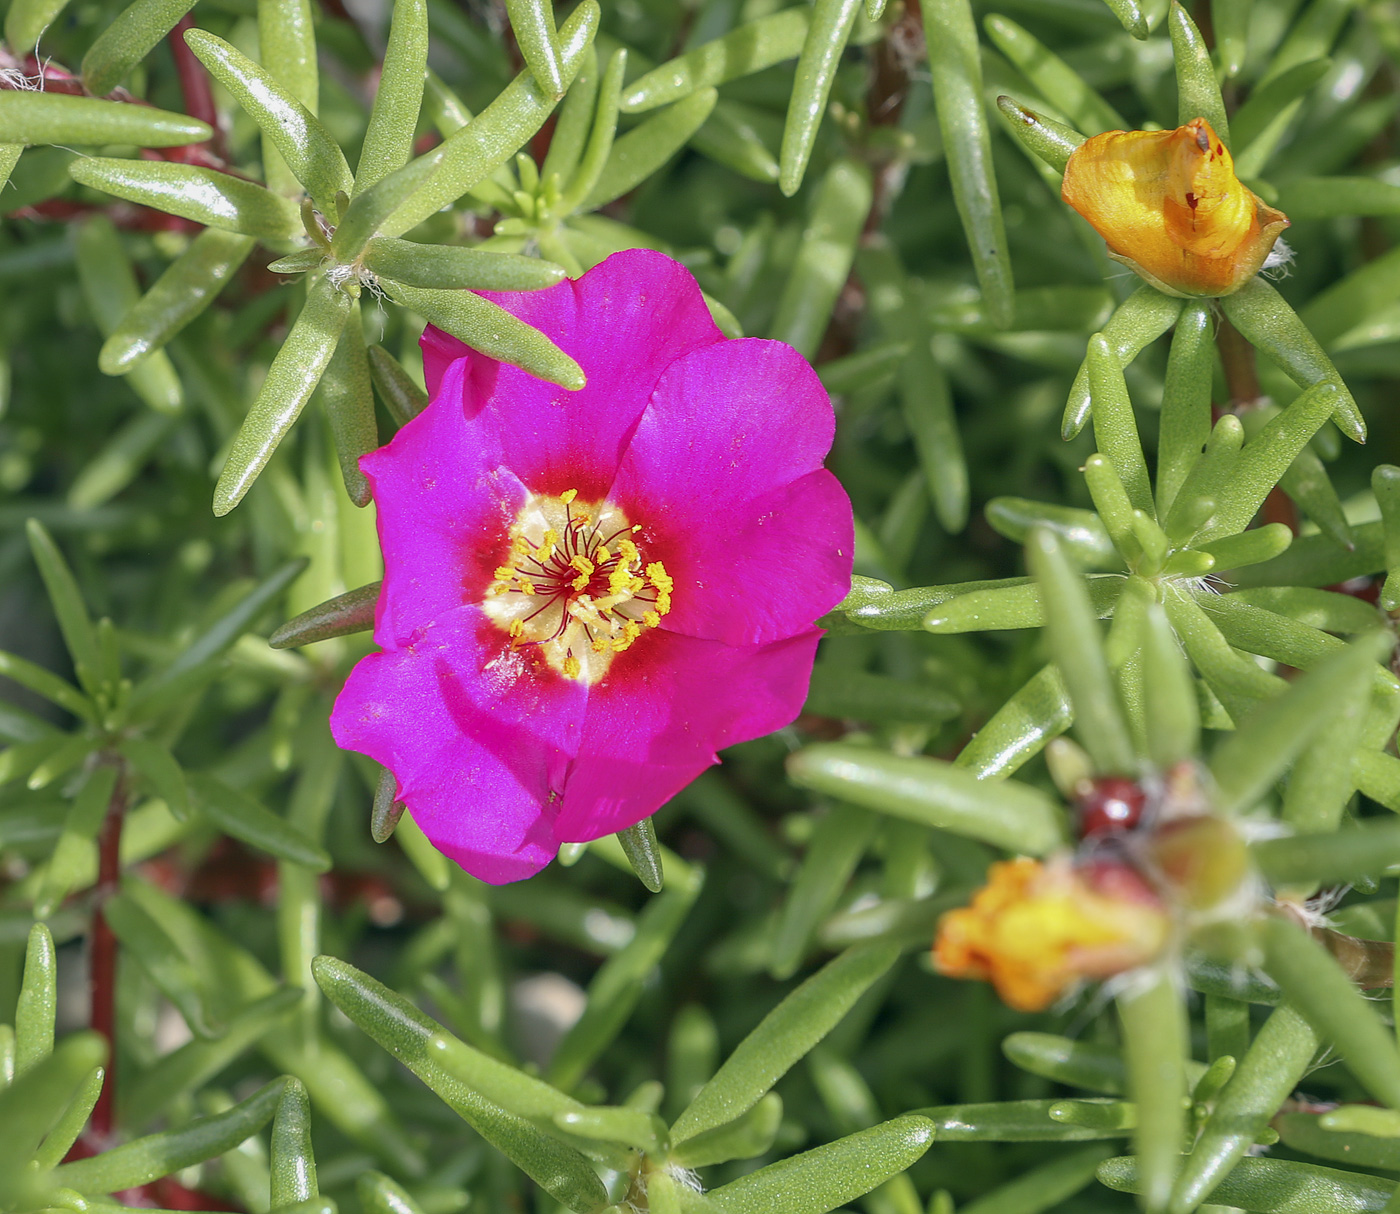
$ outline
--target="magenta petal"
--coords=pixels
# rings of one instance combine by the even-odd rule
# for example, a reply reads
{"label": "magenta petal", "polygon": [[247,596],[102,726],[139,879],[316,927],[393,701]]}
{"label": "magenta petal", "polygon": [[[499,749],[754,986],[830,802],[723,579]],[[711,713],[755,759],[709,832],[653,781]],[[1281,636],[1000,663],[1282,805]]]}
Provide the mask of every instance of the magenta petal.
{"label": "magenta petal", "polygon": [[[502,468],[499,454],[488,431],[470,426],[459,409],[437,401],[401,429],[389,445],[363,457],[360,464],[373,486],[380,540],[385,562],[385,577],[376,612],[375,642],[386,648],[405,643],[423,626],[468,602],[479,602],[509,547],[508,527],[525,498],[525,490],[511,472]],[[445,395],[459,397],[466,364],[460,361],[449,366],[442,381]]]}
{"label": "magenta petal", "polygon": [[675,539],[666,551],[665,564],[675,583],[672,611],[663,620],[664,629],[737,645],[766,643],[807,628],[844,598],[850,588],[854,540],[851,501],[832,473],[820,470],[732,511],[725,510],[708,528],[697,527]]}
{"label": "magenta petal", "polygon": [[520,879],[544,867],[557,851],[554,803],[580,741],[587,694],[582,686],[537,670],[505,643],[504,635],[473,607],[442,616],[406,648],[369,655],[354,668],[333,710],[330,725],[338,746],[367,754],[389,768],[398,782],[399,796],[432,843],[474,876],[495,883]]}
{"label": "magenta petal", "polygon": [[734,647],[711,641],[657,631],[646,634],[633,650],[618,656],[607,677],[591,691],[579,751],[571,767],[554,827],[562,841],[584,841],[620,830],[649,815],[715,760],[715,750],[772,732],[794,721],[805,699],[820,632],[813,630],[769,645]]}
{"label": "magenta petal", "polygon": [[[690,273],[672,259],[646,249],[615,254],[578,279],[535,292],[481,293],[548,336],[583,367],[588,384],[576,393],[546,382],[519,369],[474,355],[469,358],[464,408],[471,421],[488,425],[498,434],[505,463],[532,492],[556,494],[575,487],[587,501],[603,498],[612,482],[625,445],[664,371],[677,358],[723,340]],[[425,336],[425,357],[446,357],[446,349],[437,338]]]}
{"label": "magenta petal", "polygon": [[451,364],[465,357],[483,357],[475,354],[464,342],[432,326],[427,326],[419,340],[422,353],[425,384],[430,399],[435,399],[439,394],[442,379]]}
{"label": "magenta petal", "polygon": [[621,463],[613,495],[630,517],[643,524],[647,555],[661,558],[676,585],[666,629],[737,645],[766,643],[808,628],[846,594],[850,585],[854,541],[851,504],[835,478],[821,468],[833,436],[834,416],[827,394],[806,362],[791,347],[772,341],[736,340],[698,351],[677,362],[665,373]]}

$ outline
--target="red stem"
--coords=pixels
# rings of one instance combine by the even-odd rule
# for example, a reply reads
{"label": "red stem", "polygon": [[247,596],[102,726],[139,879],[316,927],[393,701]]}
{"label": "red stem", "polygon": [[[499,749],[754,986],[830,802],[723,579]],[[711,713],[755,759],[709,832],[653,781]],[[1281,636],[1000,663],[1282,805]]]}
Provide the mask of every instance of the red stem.
{"label": "red stem", "polygon": [[214,101],[210,79],[206,70],[184,41],[184,31],[195,27],[194,19],[187,13],[171,30],[168,39],[180,82],[186,113],[208,124],[214,132],[210,144],[220,158],[227,158],[225,138]]}
{"label": "red stem", "polygon": [[123,771],[114,788],[99,838],[99,871],[93,897],[93,923],[90,941],[90,1027],[108,1043],[108,1057],[103,1088],[93,1112],[88,1132],[100,1145],[109,1138],[114,1127],[115,1042],[115,1013],[117,954],[117,941],[104,913],[105,902],[118,892],[121,874],[120,843],[127,796]]}

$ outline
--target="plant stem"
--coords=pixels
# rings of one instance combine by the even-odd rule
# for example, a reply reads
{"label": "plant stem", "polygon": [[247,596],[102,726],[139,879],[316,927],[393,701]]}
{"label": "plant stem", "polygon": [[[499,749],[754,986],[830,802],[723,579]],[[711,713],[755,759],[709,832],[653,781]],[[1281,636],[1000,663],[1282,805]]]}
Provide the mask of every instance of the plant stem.
{"label": "plant stem", "polygon": [[193,17],[187,14],[177,22],[167,37],[178,75],[186,113],[191,117],[204,121],[214,132],[209,142],[212,149],[220,158],[227,158],[226,141],[212,93],[212,86],[206,70],[186,44],[184,37],[185,31],[196,26]]}
{"label": "plant stem", "polygon": [[93,895],[93,921],[90,942],[90,1027],[105,1039],[108,1045],[108,1058],[102,1091],[92,1114],[88,1132],[100,1144],[109,1138],[114,1127],[114,1101],[116,1056],[115,1019],[117,941],[104,913],[105,902],[118,891],[121,877],[120,850],[122,827],[127,806],[126,774],[123,769],[113,790],[99,838],[98,876]]}
{"label": "plant stem", "polygon": [[1226,407],[1233,412],[1247,411],[1258,406],[1263,394],[1258,376],[1255,350],[1229,321],[1221,316],[1216,338],[1226,381],[1228,400]]}

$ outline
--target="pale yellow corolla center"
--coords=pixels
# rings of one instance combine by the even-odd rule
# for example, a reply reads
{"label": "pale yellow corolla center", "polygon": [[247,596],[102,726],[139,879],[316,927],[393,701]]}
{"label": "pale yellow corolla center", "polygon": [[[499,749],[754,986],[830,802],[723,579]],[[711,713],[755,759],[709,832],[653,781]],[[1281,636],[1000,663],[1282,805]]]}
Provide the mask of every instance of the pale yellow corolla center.
{"label": "pale yellow corolla center", "polygon": [[566,678],[592,685],[605,675],[614,657],[632,647],[647,629],[657,628],[671,609],[673,582],[661,561],[648,561],[635,538],[641,530],[613,502],[579,502],[576,489],[557,495],[530,495],[509,529],[509,561],[498,568],[481,606],[489,618],[507,633],[516,649],[535,648],[547,664]]}

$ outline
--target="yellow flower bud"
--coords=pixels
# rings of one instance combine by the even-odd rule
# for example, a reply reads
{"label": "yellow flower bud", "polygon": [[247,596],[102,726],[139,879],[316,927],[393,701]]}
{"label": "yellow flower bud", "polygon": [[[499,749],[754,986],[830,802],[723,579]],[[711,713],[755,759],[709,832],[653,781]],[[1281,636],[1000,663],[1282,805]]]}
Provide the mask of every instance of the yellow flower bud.
{"label": "yellow flower bud", "polygon": [[1138,875],[1121,863],[1108,863],[1076,868],[1064,857],[1044,865],[1026,858],[994,864],[989,871],[988,884],[975,895],[971,905],[943,915],[934,946],[934,965],[947,976],[990,980],[1005,1003],[1021,1011],[1041,1011],[1081,981],[1116,975],[1154,959],[1166,945],[1170,925],[1166,911]]}
{"label": "yellow flower bud", "polygon": [[1062,198],[1087,219],[1107,243],[1110,257],[1128,266],[1159,290],[1178,297],[1215,297],[1238,290],[1262,268],[1280,233],[1290,224],[1286,215],[1263,202],[1237,179],[1230,154],[1205,119],[1199,118],[1173,131],[1111,131],[1089,138],[1070,155],[1063,179]]}

